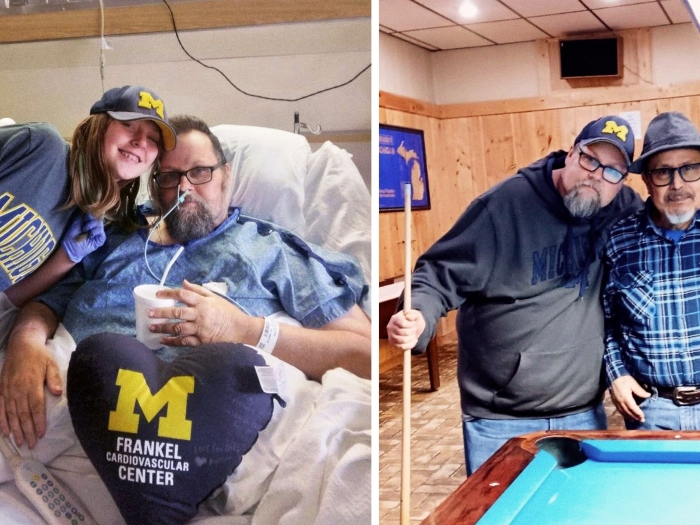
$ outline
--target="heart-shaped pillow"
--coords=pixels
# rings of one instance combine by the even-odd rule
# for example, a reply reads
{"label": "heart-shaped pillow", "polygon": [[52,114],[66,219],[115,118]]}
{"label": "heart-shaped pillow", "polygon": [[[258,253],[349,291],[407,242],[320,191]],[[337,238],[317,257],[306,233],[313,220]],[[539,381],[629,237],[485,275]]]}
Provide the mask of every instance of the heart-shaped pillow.
{"label": "heart-shaped pillow", "polygon": [[197,505],[226,480],[255,442],[272,417],[274,395],[263,392],[257,371],[267,366],[263,357],[250,347],[236,344],[207,345],[191,349],[170,363],[161,360],[135,338],[114,334],[100,334],[83,340],[72,355],[67,374],[67,395],[70,414],[79,441],[113,497],[127,524],[182,524],[197,514]]}

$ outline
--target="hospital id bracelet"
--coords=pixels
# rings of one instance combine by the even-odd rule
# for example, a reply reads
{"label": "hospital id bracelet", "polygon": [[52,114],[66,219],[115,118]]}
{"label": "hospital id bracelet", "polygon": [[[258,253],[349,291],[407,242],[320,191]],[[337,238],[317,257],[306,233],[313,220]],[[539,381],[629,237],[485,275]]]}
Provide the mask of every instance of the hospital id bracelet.
{"label": "hospital id bracelet", "polygon": [[279,325],[276,321],[266,318],[264,319],[264,327],[259,341],[256,346],[259,349],[267,353],[272,354],[279,335]]}

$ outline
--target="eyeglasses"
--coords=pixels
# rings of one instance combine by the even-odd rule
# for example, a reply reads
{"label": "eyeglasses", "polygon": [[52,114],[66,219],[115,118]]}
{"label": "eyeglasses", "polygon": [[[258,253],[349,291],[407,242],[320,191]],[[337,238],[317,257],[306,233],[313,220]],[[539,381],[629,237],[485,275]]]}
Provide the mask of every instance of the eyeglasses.
{"label": "eyeglasses", "polygon": [[667,186],[673,182],[675,173],[677,172],[683,181],[690,183],[700,179],[700,163],[693,163],[674,168],[662,168],[646,170],[646,174],[650,179],[653,185],[657,187]]}
{"label": "eyeglasses", "polygon": [[602,178],[606,181],[612,184],[618,184],[624,179],[628,172],[624,173],[615,168],[601,164],[599,160],[583,151],[578,145],[577,150],[579,154],[578,164],[588,172],[595,172],[598,168],[602,168]]}
{"label": "eyeglasses", "polygon": [[157,173],[154,177],[154,181],[160,188],[167,189],[176,187],[179,185],[181,177],[184,175],[191,184],[195,185],[199,185],[207,183],[211,181],[213,176],[213,172],[225,164],[225,161],[213,166],[200,166],[192,168],[186,171],[170,171]]}

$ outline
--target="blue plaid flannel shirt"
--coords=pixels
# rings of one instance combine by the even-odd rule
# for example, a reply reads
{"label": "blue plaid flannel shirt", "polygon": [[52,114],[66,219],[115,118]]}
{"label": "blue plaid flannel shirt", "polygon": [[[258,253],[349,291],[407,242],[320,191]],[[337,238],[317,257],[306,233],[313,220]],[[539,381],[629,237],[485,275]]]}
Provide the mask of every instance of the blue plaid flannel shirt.
{"label": "blue plaid flannel shirt", "polygon": [[678,242],[668,239],[649,217],[650,200],[645,209],[617,223],[612,229],[606,248],[607,282],[603,294],[605,322],[605,347],[604,360],[608,384],[623,375],[631,375],[640,382],[656,386],[672,387],[688,385],[700,385],[700,223],[697,214]]}

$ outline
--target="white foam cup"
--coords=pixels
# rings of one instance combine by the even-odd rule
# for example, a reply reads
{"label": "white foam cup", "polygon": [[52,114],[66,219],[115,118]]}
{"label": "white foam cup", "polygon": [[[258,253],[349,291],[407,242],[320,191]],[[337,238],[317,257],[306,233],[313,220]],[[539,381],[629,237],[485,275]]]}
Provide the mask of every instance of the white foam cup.
{"label": "white foam cup", "polygon": [[150,332],[148,325],[169,322],[169,319],[149,318],[148,313],[149,309],[175,306],[177,302],[175,299],[155,297],[157,292],[166,288],[158,284],[145,284],[134,287],[133,293],[135,304],[136,328],[136,338],[143,343],[150,349],[156,349],[163,346],[160,340],[165,334],[156,333]]}

